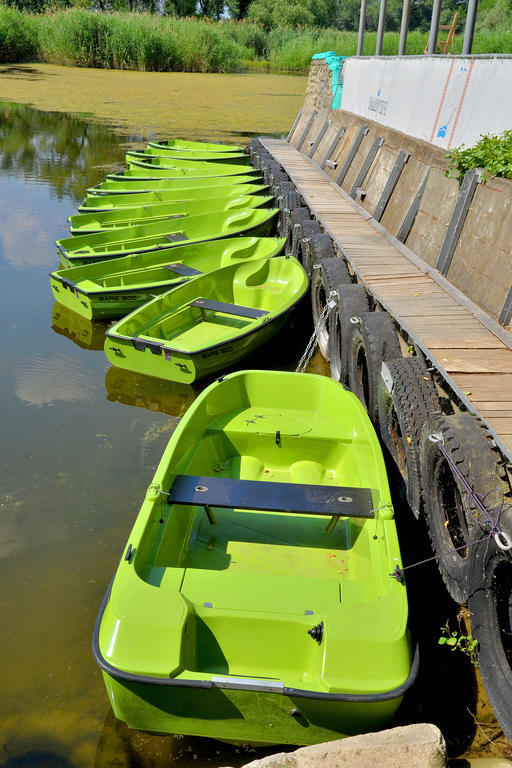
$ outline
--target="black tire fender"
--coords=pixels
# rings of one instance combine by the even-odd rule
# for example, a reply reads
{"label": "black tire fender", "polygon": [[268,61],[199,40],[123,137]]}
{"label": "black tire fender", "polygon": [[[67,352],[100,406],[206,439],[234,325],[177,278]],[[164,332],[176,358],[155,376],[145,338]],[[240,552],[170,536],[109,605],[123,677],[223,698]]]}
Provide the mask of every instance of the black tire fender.
{"label": "black tire fender", "polygon": [[435,385],[424,361],[418,357],[406,357],[383,362],[378,383],[378,409],[380,434],[406,484],[407,492],[407,501],[417,519],[422,511],[421,476],[420,465],[420,447],[421,431],[424,423],[431,416],[440,412],[440,404]]}
{"label": "black tire fender", "polygon": [[[482,421],[472,414],[462,412],[451,415],[438,415],[428,419],[422,430],[420,446],[421,478],[425,516],[429,535],[441,575],[449,593],[458,602],[466,602],[470,592],[470,581],[475,559],[475,543],[491,530],[486,519],[478,509],[457,475],[458,472],[474,491],[479,494],[490,515],[494,516],[493,507],[500,495],[509,493],[508,484],[505,480],[504,468],[492,437]],[[441,452],[438,443],[430,439],[431,434],[441,440],[450,461]],[[456,474],[450,462],[456,466]]]}
{"label": "black tire fender", "polygon": [[468,602],[468,607],[471,614],[471,626],[473,638],[478,641],[476,649],[478,664],[486,692],[495,715],[506,737],[512,741],[512,630],[512,621],[510,607],[512,599],[512,565],[511,550],[503,551],[492,541],[479,543],[475,555]]}
{"label": "black tire fender", "polygon": [[[327,259],[336,258],[336,252],[330,236],[326,233],[319,233],[303,238],[299,252],[299,259],[309,277],[311,276],[313,265],[319,262],[320,259]],[[338,281],[344,283],[345,279]]]}
{"label": "black tire fender", "polygon": [[286,207],[282,212],[282,218],[285,229],[284,235],[287,239],[285,251],[289,255],[293,253],[293,247],[294,239],[299,236],[302,222],[310,220],[310,211],[308,207],[301,205],[296,207],[292,205],[296,197],[298,197],[298,193],[291,193]]}
{"label": "black tire fender", "polygon": [[[337,290],[350,282],[350,277],[344,260],[337,258],[320,258],[315,263],[310,276],[310,290],[313,325],[316,328],[327,302],[331,296],[335,301],[337,296]],[[318,330],[318,345],[321,353],[325,359],[329,360],[329,331],[334,309],[329,312],[326,323]]]}
{"label": "black tire fender", "polygon": [[401,357],[401,350],[394,324],[390,315],[386,311],[365,313],[359,316],[355,315],[350,321],[350,327],[347,331],[347,356],[348,384],[350,389],[359,399],[366,408],[371,420],[377,429],[379,420],[378,407],[378,388],[382,363],[386,361]]}
{"label": "black tire fender", "polygon": [[330,363],[331,378],[343,384],[347,384],[348,374],[348,359],[347,346],[351,328],[351,317],[361,315],[369,311],[368,297],[363,285],[344,282],[337,286],[335,290],[335,306],[329,317],[328,350],[328,359]]}
{"label": "black tire fender", "polygon": [[298,206],[293,207],[298,207],[302,205],[302,199],[295,186],[292,181],[279,181],[273,185],[274,191],[279,207],[281,208],[283,204],[283,199],[285,194],[290,192],[294,192],[298,194],[300,199]]}
{"label": "black tire fender", "polygon": [[321,224],[317,220],[311,219],[304,219],[300,222],[300,226],[296,228],[292,227],[292,247],[291,251],[293,256],[302,262],[302,256],[301,252],[303,247],[303,242],[305,238],[309,238],[314,234],[321,234],[322,232]]}

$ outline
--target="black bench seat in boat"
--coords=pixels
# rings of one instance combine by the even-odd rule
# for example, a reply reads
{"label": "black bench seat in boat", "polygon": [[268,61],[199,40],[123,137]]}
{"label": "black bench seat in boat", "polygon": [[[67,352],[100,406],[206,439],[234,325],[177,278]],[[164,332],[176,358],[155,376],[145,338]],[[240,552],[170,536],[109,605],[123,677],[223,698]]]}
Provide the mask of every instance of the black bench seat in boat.
{"label": "black bench seat in boat", "polygon": [[331,533],[339,517],[374,518],[370,488],[364,488],[273,482],[199,476],[177,475],[168,495],[168,504],[180,504],[204,507],[210,523],[216,523],[212,507],[225,508],[238,508],[247,510],[320,515],[332,517],[327,529]]}
{"label": "black bench seat in boat", "polygon": [[256,319],[270,313],[267,311],[258,309],[235,304],[220,302],[207,299],[201,297],[189,303],[189,306],[197,307],[204,311],[206,309],[242,317],[247,317],[252,319]]}
{"label": "black bench seat in boat", "polygon": [[195,269],[184,264],[177,262],[179,263],[172,263],[167,265],[163,265],[165,269],[169,270],[183,276],[194,276],[199,275],[204,273],[199,270]]}

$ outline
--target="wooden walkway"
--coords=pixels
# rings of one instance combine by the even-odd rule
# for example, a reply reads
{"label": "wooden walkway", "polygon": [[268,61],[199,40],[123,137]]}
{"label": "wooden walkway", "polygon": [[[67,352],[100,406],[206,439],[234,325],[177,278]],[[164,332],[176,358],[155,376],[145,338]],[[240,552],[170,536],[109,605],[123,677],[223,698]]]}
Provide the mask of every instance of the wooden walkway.
{"label": "wooden walkway", "polygon": [[458,291],[442,276],[392,237],[310,160],[285,141],[264,138],[263,144],[287,172],[315,216],[337,244],[360,279],[371,291],[376,298],[418,342],[465,406],[485,419],[502,450],[512,459],[512,336]]}

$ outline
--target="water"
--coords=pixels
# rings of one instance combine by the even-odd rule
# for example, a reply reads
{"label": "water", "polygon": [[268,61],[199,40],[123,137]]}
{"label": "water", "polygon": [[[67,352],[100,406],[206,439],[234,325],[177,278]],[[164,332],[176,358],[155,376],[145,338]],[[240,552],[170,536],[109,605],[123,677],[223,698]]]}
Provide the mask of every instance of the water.
{"label": "water", "polygon": [[[110,367],[103,353],[104,324],[87,322],[53,303],[47,273],[58,266],[54,240],[67,234],[66,219],[83,197],[86,187],[99,182],[111,167],[122,162],[127,143],[140,143],[142,135],[124,135],[71,114],[41,112],[19,105],[0,102],[0,316],[0,396],[2,400],[0,535],[1,631],[0,766],[26,768],[129,768],[156,768],[173,763],[184,766],[239,765],[257,756],[254,751],[206,740],[135,733],[113,718],[101,678],[91,656],[90,641],[95,616],[165,444],[197,390],[126,373]],[[440,586],[434,567],[408,579],[414,628],[424,647],[421,687],[401,714],[401,722],[438,721],[459,755],[468,744],[474,729],[465,707],[476,707],[474,676],[465,660],[436,647],[440,626],[457,611]],[[294,368],[311,328],[306,327],[287,334],[286,357],[280,341],[249,361],[252,366]],[[422,531],[403,518],[400,538],[406,562],[423,556]],[[317,355],[309,370],[328,372]]]}
{"label": "water", "polygon": [[[58,266],[54,240],[67,234],[66,219],[83,197],[86,188],[102,179],[112,165],[123,161],[126,143],[141,142],[142,135],[116,135],[108,129],[73,115],[40,112],[21,105],[0,103],[0,309],[3,332],[0,337],[0,389],[2,404],[0,542],[2,689],[0,700],[0,766],[108,766],[149,766],[168,765],[170,755],[177,761],[235,765],[248,759],[243,750],[204,741],[157,737],[134,733],[113,720],[99,671],[91,658],[90,641],[95,615],[163,450],[179,419],[198,391],[110,368],[102,350],[106,325],[82,319],[53,302],[47,273]],[[253,362],[262,368],[273,353],[272,365],[282,362],[278,345]],[[297,346],[283,363],[291,368],[300,350]]]}

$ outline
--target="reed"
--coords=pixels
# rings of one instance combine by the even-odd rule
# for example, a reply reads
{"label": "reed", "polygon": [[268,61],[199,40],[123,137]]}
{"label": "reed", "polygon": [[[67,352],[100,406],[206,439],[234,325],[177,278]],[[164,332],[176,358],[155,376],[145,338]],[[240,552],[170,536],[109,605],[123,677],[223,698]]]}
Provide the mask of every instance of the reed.
{"label": "reed", "polygon": [[0,62],[9,63],[32,60],[37,57],[39,48],[36,18],[32,16],[21,12],[14,8],[0,5]]}
{"label": "reed", "polygon": [[[266,32],[262,26],[248,20],[215,22],[197,18],[168,18],[153,14],[97,13],[77,8],[32,15],[5,6],[0,3],[0,62],[11,62],[37,59],[50,63],[87,67],[113,68],[146,71],[229,72],[249,69],[256,71],[267,69],[295,72],[307,72],[313,54],[331,49],[347,56],[355,55],[357,46],[357,33],[342,31],[334,28],[280,27]],[[474,53],[507,53],[512,51],[512,29],[478,29],[474,41]],[[427,33],[416,30],[408,33],[407,54],[422,54],[427,44]],[[389,32],[384,35],[383,55],[394,55],[398,52],[399,33]],[[375,53],[376,32],[367,32],[364,41],[364,55]],[[455,52],[460,54],[462,47],[462,34],[455,38]]]}

